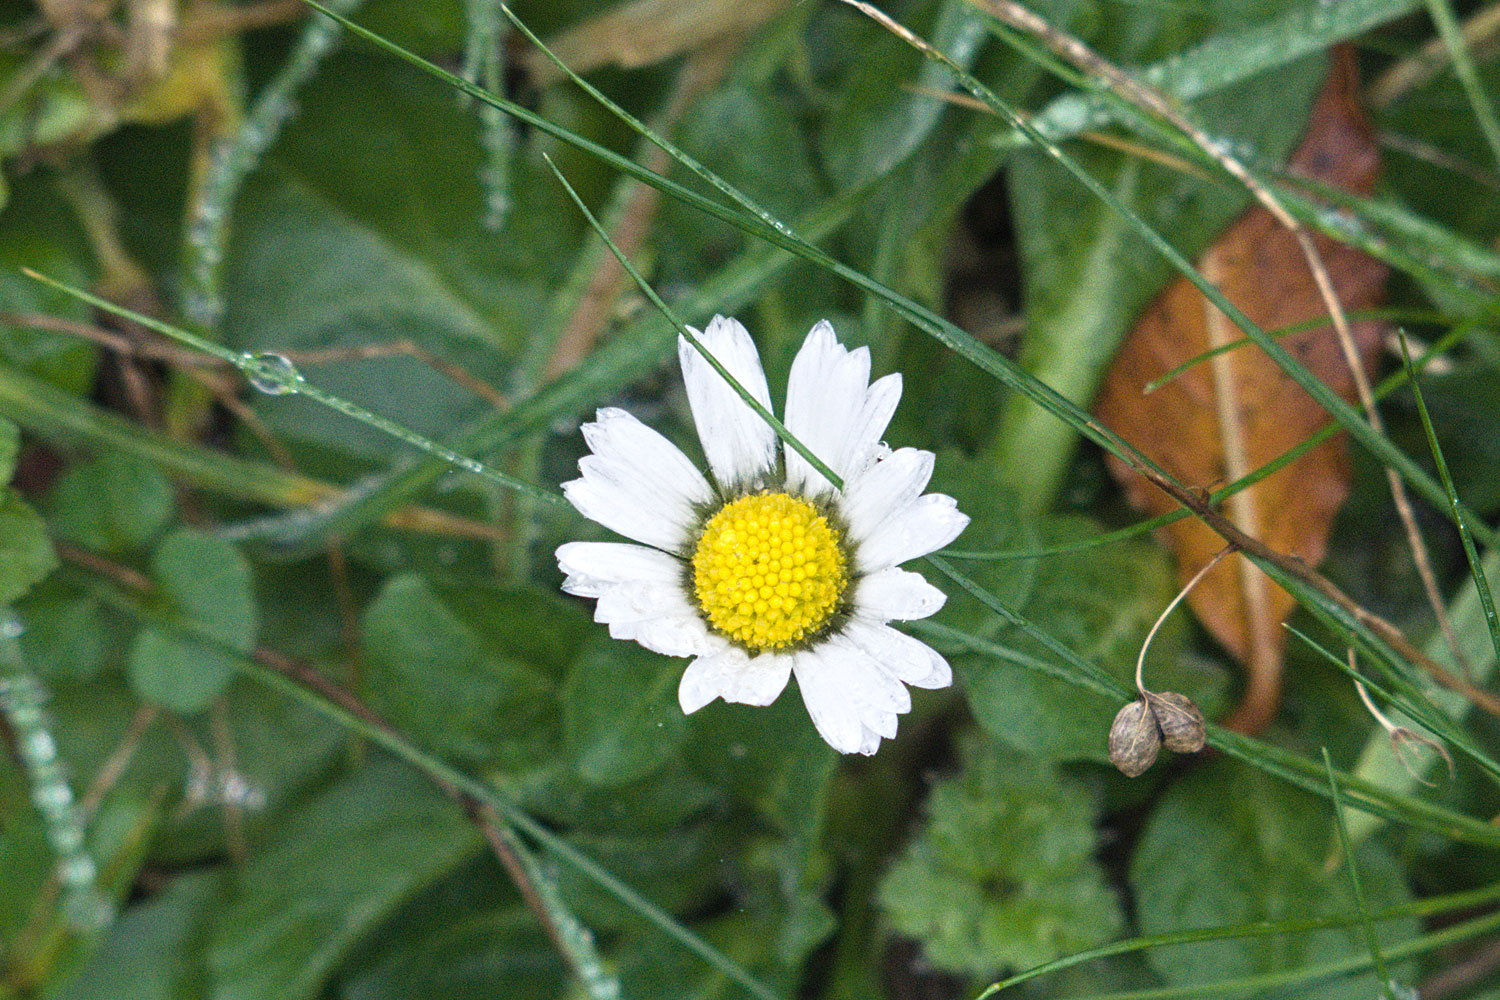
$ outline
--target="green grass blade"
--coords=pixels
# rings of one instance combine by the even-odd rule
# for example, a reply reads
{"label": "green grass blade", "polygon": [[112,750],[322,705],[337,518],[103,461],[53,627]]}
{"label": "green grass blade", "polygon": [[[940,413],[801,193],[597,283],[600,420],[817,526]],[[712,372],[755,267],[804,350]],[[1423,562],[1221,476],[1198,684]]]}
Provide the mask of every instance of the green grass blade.
{"label": "green grass blade", "polygon": [[[316,72],[327,55],[332,52],[343,30],[339,23],[310,18],[288,57],[261,91],[234,135],[215,149],[197,191],[193,192],[186,210],[185,238],[182,251],[182,272],[184,277],[181,306],[188,321],[209,329],[216,327],[223,311],[222,274],[234,202],[242,186],[296,109],[295,94]],[[353,13],[365,0],[329,0],[343,14]]]}
{"label": "green grass blade", "polygon": [[[1197,997],[1232,998],[1259,996],[1270,990],[1295,986],[1305,987],[1297,996],[1316,996],[1304,990],[1306,986],[1327,980],[1369,971],[1373,968],[1373,960],[1366,955],[1336,961],[1215,982],[1098,994],[1086,998],[1078,997],[1068,1000],[1186,1000]],[[1388,949],[1385,954],[1388,960],[1414,958],[1482,937],[1500,928],[1500,912],[1493,912],[1431,933],[1419,935]]]}
{"label": "green grass blade", "polygon": [[[1400,308],[1374,308],[1350,312],[1347,317],[1350,322],[1375,321],[1418,323],[1451,326],[1458,324],[1458,318],[1438,311]],[[1169,384],[1199,365],[1219,356],[1254,344],[1248,337],[1241,337],[1205,351],[1187,360],[1145,385],[1142,393],[1148,395]],[[1331,327],[1331,320],[1324,316],[1269,331],[1269,335],[1279,340],[1293,335]]]}
{"label": "green grass blade", "polygon": [[555,175],[591,227],[641,291],[664,318],[670,322],[680,337],[687,341],[731,387],[744,403],[764,422],[774,430],[778,438],[793,449],[839,490],[843,489],[843,480],[803,443],[790,433],[784,423],[754,397],[703,344],[696,332],[684,324],[659,296],[612,239],[604,227],[549,157],[544,157]]}
{"label": "green grass blade", "polygon": [[1322,752],[1332,799],[1335,824],[1348,873],[1359,921],[1385,1000],[1396,1000],[1392,990],[1392,980],[1375,931],[1373,917],[1369,912],[1353,854],[1341,804],[1338,785],[1330,753],[1325,745]]}
{"label": "green grass blade", "polygon": [[[472,455],[502,451],[552,427],[558,420],[577,417],[637,380],[662,367],[675,353],[677,332],[663,317],[653,312],[617,331],[580,366],[502,412],[486,414],[449,437],[449,447]],[[310,552],[323,548],[329,538],[346,535],[410,501],[448,468],[442,460],[429,458],[371,478],[344,502],[301,513],[279,526],[265,526],[279,548],[291,553]],[[716,311],[732,312],[748,304],[798,260],[767,242],[753,246],[677,306],[678,313],[691,321],[704,321]],[[799,221],[799,230],[811,239],[823,239],[840,229],[867,198],[870,187],[848,191],[822,204]]]}
{"label": "green grass blade", "polygon": [[1477,551],[1466,513],[1458,497],[1454,483],[1434,429],[1409,352],[1405,337],[1401,336],[1403,367],[1408,375],[1426,438],[1440,479],[1443,484],[1451,513],[1459,532],[1463,548],[1483,611],[1485,620],[1496,655],[1500,659],[1500,623],[1482,562]]}
{"label": "green grass blade", "polygon": [[[899,315],[1006,386],[1020,392],[1074,427],[1078,432],[1116,455],[1130,455],[1133,461],[1153,464],[1124,440],[1093,421],[1086,412],[950,322],[920,304],[833,258],[757,205],[751,214],[735,211],[642,168],[629,159],[579,137],[502,98],[491,95],[310,0],[303,0],[372,44],[475,97],[506,110],[552,136],[590,154],[672,196],[746,232],[788,250],[882,300]],[[676,159],[691,159],[614,105],[607,104],[629,127],[650,138]],[[720,179],[715,187],[728,184]]]}
{"label": "green grass blade", "polygon": [[171,440],[10,366],[0,364],[0,415],[11,419],[25,429],[49,441],[126,453],[147,460],[182,482],[244,500],[276,507],[301,507],[326,500],[338,490],[310,478],[206,448]]}
{"label": "green grass blade", "polygon": [[1427,898],[1369,914],[1365,913],[1205,928],[1131,938],[1073,954],[1032,968],[989,986],[975,1000],[984,1000],[1016,985],[1084,963],[1118,955],[1207,941],[1249,939],[1349,927],[1368,919],[1379,922],[1416,917],[1421,918],[1475,909],[1500,900],[1500,882],[1480,889]]}
{"label": "green grass blade", "polygon": [[[943,53],[912,36],[907,40],[926,56],[946,66],[970,93],[1027,135],[1038,149],[1050,156],[1088,190],[1118,213],[1153,250],[1160,254],[1230,320],[1250,337],[1282,371],[1306,392],[1381,463],[1395,470],[1428,500],[1441,506],[1443,495],[1440,485],[1385,436],[1377,433],[1353,407],[1334,392],[1223,295],[1185,257],[1135,211],[1039,131],[1024,116]],[[1492,545],[1497,537],[1485,528],[1485,543]],[[1072,405],[1058,408],[1057,413],[1074,412]]]}
{"label": "green grass blade", "polygon": [[309,382],[285,360],[269,354],[252,354],[235,351],[185,330],[110,302],[105,299],[28,269],[27,276],[103,311],[128,319],[169,338],[221,359],[240,371],[252,385],[272,395],[296,394],[305,397],[400,440],[445,462],[535,499],[555,505],[566,505],[565,501],[557,491],[526,482],[502,472]]}
{"label": "green grass blade", "polygon": [[[1362,34],[1417,9],[1422,0],[1343,0],[1337,3],[1313,0],[1244,30],[1218,34],[1190,49],[1138,70],[1138,78],[1186,104]],[[1100,96],[1068,93],[1055,98],[1032,118],[1038,131],[1057,142],[1115,122],[1118,110]],[[996,137],[995,143],[1005,148],[1025,148],[1031,141],[1021,129]]]}
{"label": "green grass blade", "polygon": [[[1286,629],[1336,669],[1383,699],[1387,704],[1473,760],[1494,780],[1500,781],[1500,764],[1478,747],[1462,728],[1439,709],[1419,686],[1399,674],[1388,674],[1387,679],[1393,687],[1389,689],[1371,678],[1350,669],[1347,662],[1293,626],[1287,625]],[[1385,738],[1378,733],[1376,739]]]}
{"label": "green grass blade", "polygon": [[1495,108],[1484,88],[1470,55],[1459,25],[1449,0],[1427,0],[1426,5],[1451,58],[1454,70],[1465,92],[1475,116],[1497,166],[1500,167],[1500,119],[1497,119]]}

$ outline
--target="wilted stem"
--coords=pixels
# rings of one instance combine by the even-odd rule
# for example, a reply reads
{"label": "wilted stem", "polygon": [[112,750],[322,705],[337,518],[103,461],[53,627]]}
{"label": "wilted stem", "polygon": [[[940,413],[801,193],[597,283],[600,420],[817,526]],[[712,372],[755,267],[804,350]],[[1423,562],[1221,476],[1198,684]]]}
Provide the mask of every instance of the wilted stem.
{"label": "wilted stem", "polygon": [[1137,689],[1143,697],[1148,693],[1143,682],[1143,671],[1146,654],[1157,632],[1171,613],[1189,594],[1202,579],[1210,572],[1227,556],[1236,550],[1237,546],[1231,542],[1218,552],[1186,583],[1158,617],[1146,636],[1139,653],[1135,675],[1135,682]]}

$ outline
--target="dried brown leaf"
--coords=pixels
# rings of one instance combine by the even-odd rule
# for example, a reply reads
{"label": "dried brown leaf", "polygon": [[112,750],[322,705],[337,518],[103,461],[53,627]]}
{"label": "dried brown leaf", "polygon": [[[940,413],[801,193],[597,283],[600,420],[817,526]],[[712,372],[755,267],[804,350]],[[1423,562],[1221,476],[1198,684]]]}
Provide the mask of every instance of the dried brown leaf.
{"label": "dried brown leaf", "polygon": [[[631,69],[655,64],[726,36],[748,33],[788,6],[791,0],[633,0],[581,22],[546,42],[548,47],[577,74],[610,65]],[[543,87],[560,79],[563,73],[540,50],[528,50],[521,59],[537,84]]]}
{"label": "dried brown leaf", "polygon": [[[1097,416],[1185,483],[1205,489],[1242,477],[1306,438],[1328,421],[1327,414],[1256,347],[1240,347],[1202,363],[1150,395],[1142,395],[1145,384],[1206,350],[1238,338],[1242,334],[1184,278],[1168,287],[1144,313],[1114,361],[1096,405]],[[1244,700],[1226,722],[1246,731],[1258,730],[1274,715],[1279,699],[1284,640],[1281,625],[1295,601],[1240,555],[1216,568],[1191,593],[1188,603],[1205,627],[1248,669]],[[1296,238],[1256,206],[1229,227],[1197,263],[1201,271],[1262,328],[1271,330],[1328,315]],[[1224,513],[1242,529],[1277,549],[1316,564],[1324,554],[1331,521],[1347,495],[1349,468],[1343,440],[1333,439],[1224,503]],[[1340,52],[1291,165],[1302,175],[1358,193],[1370,193],[1378,172],[1378,148],[1358,101],[1358,81],[1350,52]],[[1357,250],[1320,237],[1316,241],[1345,310],[1367,309],[1382,300],[1386,267]],[[1332,329],[1327,326],[1284,338],[1282,344],[1340,395],[1353,398],[1353,381]],[[1197,520],[1184,518],[1163,531],[1176,556],[1180,578],[1187,580],[1223,547],[1223,540]],[[1177,504],[1113,459],[1110,467],[1134,505],[1155,515],[1171,511]],[[1352,323],[1355,342],[1369,367],[1378,352],[1382,334],[1379,323]]]}

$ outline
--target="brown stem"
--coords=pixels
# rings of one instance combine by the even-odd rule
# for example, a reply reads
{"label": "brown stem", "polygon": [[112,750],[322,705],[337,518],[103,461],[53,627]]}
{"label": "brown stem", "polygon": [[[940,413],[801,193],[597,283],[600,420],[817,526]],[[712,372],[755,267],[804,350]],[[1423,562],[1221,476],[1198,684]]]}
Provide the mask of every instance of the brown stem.
{"label": "brown stem", "polygon": [[[1256,560],[1270,565],[1314,590],[1366,628],[1394,651],[1429,674],[1436,682],[1461,694],[1486,712],[1500,716],[1500,698],[1475,686],[1465,679],[1454,674],[1411,643],[1398,628],[1357,603],[1333,583],[1297,557],[1279,552],[1244,531],[1213,508],[1204,497],[1178,484],[1157,470],[1129,456],[1124,459],[1134,470],[1190,511],[1225,540]],[[1101,425],[1091,424],[1096,429],[1108,433]]]}

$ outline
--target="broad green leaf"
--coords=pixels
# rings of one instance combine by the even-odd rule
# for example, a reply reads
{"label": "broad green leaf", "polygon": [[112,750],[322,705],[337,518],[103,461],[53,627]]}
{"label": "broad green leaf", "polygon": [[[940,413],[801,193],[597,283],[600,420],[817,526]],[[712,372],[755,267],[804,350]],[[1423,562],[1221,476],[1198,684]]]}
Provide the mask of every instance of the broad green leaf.
{"label": "broad green leaf", "polygon": [[582,831],[642,835],[674,830],[724,806],[725,794],[675,760],[630,785],[604,787],[583,780],[568,756],[560,755],[544,768],[525,775],[514,790],[519,801],[531,814],[555,824]]}
{"label": "broad green leaf", "polygon": [[[928,136],[948,103],[923,91],[942,91],[951,86],[951,75],[875,24],[850,20],[838,27],[847,34],[844,44],[857,53],[820,137],[829,168],[841,185],[853,185],[888,172]],[[964,0],[947,0],[927,6],[932,16],[907,20],[908,25],[961,65],[969,66],[987,35],[984,20],[975,7]]]}
{"label": "broad green leaf", "polygon": [[[387,932],[395,939],[381,947],[379,955],[355,973],[345,976],[339,995],[344,1000],[405,1000],[416,997],[441,997],[445,1000],[548,1000],[563,995],[565,979],[562,964],[531,911],[517,903],[505,907],[463,908],[436,915],[425,925],[395,927]],[[498,878],[500,873],[486,873],[487,877]]]}
{"label": "broad green leaf", "polygon": [[[87,243],[65,201],[45,173],[38,170],[15,184],[11,201],[0,215],[0,313],[24,315],[35,314],[86,322],[92,319],[90,308],[18,273],[21,267],[29,267],[78,286],[88,286],[95,277]],[[0,359],[76,394],[84,394],[93,378],[99,349],[81,338],[0,322]]]}
{"label": "broad green leaf", "polygon": [[367,935],[358,952],[340,972],[337,995],[348,1000],[394,1000],[417,996],[474,997],[552,998],[562,994],[566,966],[534,913],[524,903],[497,859],[485,852],[454,868],[441,880],[389,915],[378,929]]}
{"label": "broad green leaf", "polygon": [[14,474],[21,443],[20,428],[11,420],[0,417],[0,482],[8,483]]}
{"label": "broad green leaf", "polygon": [[[604,833],[575,833],[569,840],[655,904],[672,913],[691,912],[710,903],[725,890],[720,862],[734,850],[737,832],[726,824],[704,821],[665,832],[642,834]],[[624,904],[570,867],[557,866],[557,882],[563,898],[583,924],[596,930],[617,929],[640,920]]]}
{"label": "broad green leaf", "polygon": [[43,520],[12,487],[4,487],[0,497],[0,604],[9,604],[23,595],[55,569],[58,563]]}
{"label": "broad green leaf", "polygon": [[287,820],[238,873],[209,923],[205,956],[212,980],[211,1000],[299,1000],[313,996],[359,939],[400,905],[479,848],[480,838],[457,804],[444,797],[428,780],[388,760],[378,759],[320,793]]}
{"label": "broad green leaf", "polygon": [[[331,59],[301,100],[301,114],[287,127],[266,167],[251,181],[240,201],[226,269],[227,311],[222,329],[229,344],[249,350],[316,350],[408,340],[503,390],[510,358],[545,309],[546,296],[571,252],[579,223],[535,153],[517,159],[512,178],[515,202],[503,239],[482,228],[483,198],[477,179],[484,155],[475,135],[475,120],[441,84],[389,61],[347,55]],[[439,434],[493,406],[412,356],[340,361],[308,370],[322,386],[426,434]],[[257,399],[264,417],[284,436],[375,460],[398,447],[380,433],[303,400]]]}
{"label": "broad green leaf", "polygon": [[[1035,582],[1021,612],[1084,657],[1090,658],[1123,682],[1132,680],[1137,656],[1149,628],[1177,592],[1176,578],[1165,553],[1150,541],[1133,541],[1038,559]],[[1021,750],[1052,760],[1106,759],[1106,736],[1118,705],[1022,666],[979,654],[963,654],[952,660],[977,720],[991,735]],[[1148,656],[1145,681],[1151,689],[1179,691],[1195,700],[1211,717],[1221,704],[1227,680],[1223,670],[1205,660],[1182,655],[1187,623],[1179,609],[1158,631]],[[1079,541],[1101,534],[1097,526],[1083,518],[1069,517],[1045,522],[1038,532],[1039,545]],[[1011,629],[997,640],[1023,654],[1049,661],[1053,656],[1035,641]],[[999,563],[1021,573],[1018,562]]]}
{"label": "broad green leaf", "polygon": [[[197,790],[168,813],[151,845],[153,864],[178,868],[222,856],[227,849],[223,803],[229,797],[241,805],[244,833],[252,840],[277,828],[285,812],[335,765],[345,741],[342,732],[306,707],[281,697],[268,697],[263,689],[246,681],[232,682],[223,699],[225,721],[235,759],[232,770],[223,760],[209,775],[195,775],[184,749],[184,737],[205,748],[218,748],[213,723],[205,716],[184,720],[182,728],[158,724],[144,730],[116,787],[137,796],[149,796],[166,787],[176,797]],[[89,683],[58,684],[48,708],[55,721],[60,752],[74,774],[87,777],[98,773],[126,738],[142,705],[120,676],[107,672]]]}
{"label": "broad green leaf", "polygon": [[[770,87],[731,84],[704,97],[686,116],[675,139],[682,149],[780,217],[791,218],[818,201],[823,189],[794,106]],[[700,282],[724,265],[749,242],[747,236],[726,223],[706,218],[701,212],[671,199],[663,202],[655,242],[661,257],[658,267],[661,282]],[[675,178],[701,188],[686,171],[679,171]]]}
{"label": "broad green leaf", "polygon": [[167,526],[176,508],[171,483],[151,463],[126,453],[108,452],[100,457],[70,466],[58,479],[46,496],[45,509],[56,535],[82,547],[104,554],[126,554],[149,544]]}
{"label": "broad green leaf", "polygon": [[759,707],[712,702],[691,717],[693,736],[684,753],[697,775],[751,808],[774,830],[811,840],[817,836],[827,784],[839,759],[817,733],[795,688],[791,686],[771,706]]}
{"label": "broad green leaf", "polygon": [[[243,653],[252,649],[258,625],[251,566],[232,544],[216,537],[184,529],[171,533],[156,550],[152,562],[152,577],[169,612],[206,631],[218,643]],[[139,633],[129,652],[129,674],[133,686],[142,697],[187,715],[200,711],[224,691],[235,671],[235,658],[217,648],[163,628],[149,627]]]}
{"label": "broad green leaf", "polygon": [[1094,856],[1098,849],[1094,800],[1086,786],[1044,762],[976,741],[967,752],[964,771],[933,786],[926,826],[882,880],[878,899],[897,931],[918,939],[929,962],[944,970],[980,976],[1036,965],[1104,942],[1119,932],[1125,922],[1120,904]]}
{"label": "broad green leaf", "polygon": [[684,664],[680,658],[668,658],[600,633],[589,643],[571,666],[562,689],[565,743],[580,775],[588,782],[604,787],[624,785],[651,774],[671,757],[686,736],[686,719],[677,703],[676,691]]}
{"label": "broad green leaf", "polygon": [[111,643],[118,639],[107,622],[97,597],[79,594],[72,588],[54,578],[33,589],[15,608],[27,628],[19,639],[28,667],[40,677],[50,680],[85,681],[94,677],[105,664],[107,656],[118,648]]}
{"label": "broad green leaf", "polygon": [[772,948],[771,955],[786,966],[796,966],[833,931],[836,920],[826,901],[829,880],[833,877],[824,842],[830,781],[840,761],[813,728],[795,688],[789,688],[773,705],[763,708],[715,702],[692,716],[693,737],[686,752],[694,768],[717,787],[727,790],[755,818],[750,830],[767,832],[746,839],[741,879],[746,908],[765,924]]}
{"label": "broad green leaf", "polygon": [[[1132,858],[1129,876],[1143,933],[1153,934],[1194,928],[1353,913],[1356,909],[1346,870],[1328,863],[1338,844],[1328,804],[1232,761],[1220,758],[1173,785],[1153,811]],[[1261,972],[1278,971],[1369,954],[1360,928],[1348,928],[1209,942],[1152,950],[1147,957],[1168,983],[1204,985]],[[1389,852],[1377,844],[1365,844],[1353,857],[1370,911],[1398,905],[1410,899],[1406,881]],[[1318,996],[1331,1000],[1367,998],[1379,992],[1372,976],[1366,975],[1320,984]],[[1408,919],[1376,925],[1384,948],[1416,932],[1415,921]]]}
{"label": "broad green leaf", "polygon": [[363,615],[363,631],[367,661],[365,675],[371,706],[421,745],[461,761],[514,768],[534,766],[555,751],[559,722],[554,697],[559,673],[554,651],[543,660],[527,656],[510,639],[539,628],[547,635],[557,635],[565,624],[582,623],[557,601],[541,601],[525,592],[436,590],[414,573],[392,577]]}
{"label": "broad green leaf", "polygon": [[215,869],[176,876],[146,900],[130,906],[115,922],[100,947],[78,974],[56,994],[56,1000],[201,1000],[205,995],[206,979],[198,949],[199,930],[225,882],[223,872]]}
{"label": "broad green leaf", "polygon": [[[617,951],[623,992],[625,997],[649,997],[653,1000],[738,1000],[745,991],[717,970],[707,967],[657,935],[627,931]],[[797,995],[795,972],[774,964],[765,925],[748,914],[736,913],[694,925],[694,929],[720,950],[753,970],[783,996]]]}

